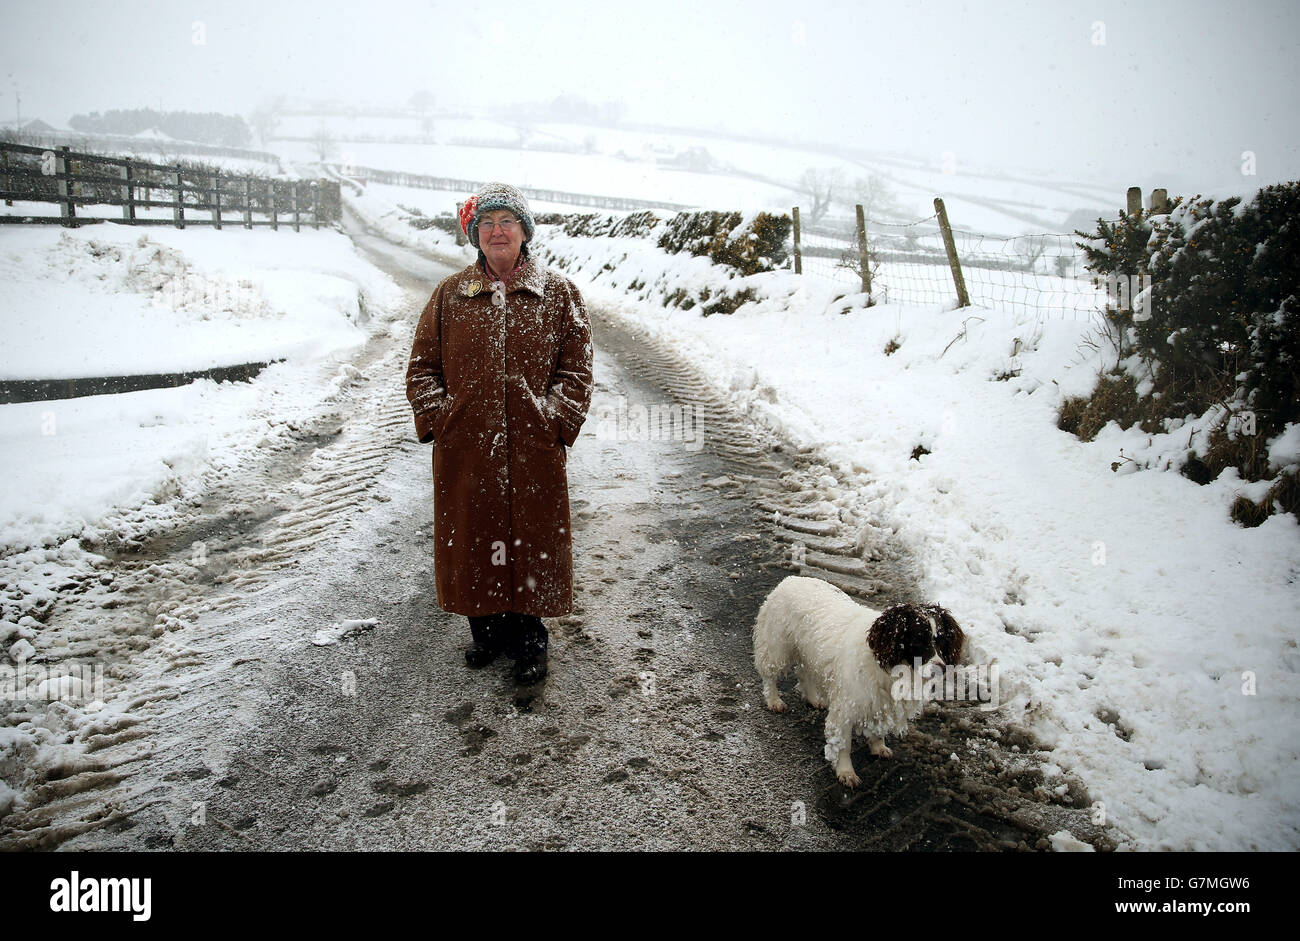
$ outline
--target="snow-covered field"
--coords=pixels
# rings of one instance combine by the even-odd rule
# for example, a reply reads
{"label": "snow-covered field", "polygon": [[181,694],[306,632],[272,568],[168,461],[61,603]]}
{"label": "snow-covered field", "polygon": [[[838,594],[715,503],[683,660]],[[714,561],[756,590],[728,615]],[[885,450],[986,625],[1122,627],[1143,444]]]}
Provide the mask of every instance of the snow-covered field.
{"label": "snow-covered field", "polygon": [[[6,557],[6,572],[20,610],[60,578],[47,556],[65,543],[63,564],[80,565],[72,536],[92,547],[108,529],[127,539],[174,514],[174,503],[201,491],[205,478],[234,469],[255,449],[275,446],[304,417],[317,413],[336,384],[346,381],[356,349],[397,314],[400,294],[389,278],[356,256],[348,237],[334,231],[146,230],[102,224],[77,230],[16,228],[0,229],[0,303],[5,325],[0,379],[78,378],[181,371],[279,359],[249,383],[202,380],[174,388],[0,405],[0,440],[5,487],[0,499],[0,548],[29,553]],[[5,637],[14,630],[6,607]]]}
{"label": "snow-covered field", "polygon": [[[1097,810],[1138,849],[1300,849],[1300,654],[1295,635],[1295,612],[1300,609],[1300,527],[1290,515],[1276,515],[1254,530],[1233,524],[1227,511],[1241,484],[1229,473],[1203,488],[1173,472],[1141,471],[1122,456],[1159,451],[1151,436],[1111,425],[1087,444],[1055,427],[1061,400],[1092,388],[1100,365],[1086,320],[1049,320],[997,310],[875,306],[831,281],[783,272],[733,279],[701,258],[668,256],[646,239],[573,239],[544,226],[537,243],[578,282],[586,298],[638,324],[705,370],[738,408],[800,446],[814,446],[827,462],[824,499],[889,527],[920,564],[918,592],[952,609],[969,634],[971,663],[999,665],[1003,718],[1030,731],[1045,745],[1048,774],[1078,773],[1088,785]],[[760,298],[729,316],[662,306],[662,296],[680,287],[697,294],[753,290]],[[407,243],[453,252],[449,235],[406,229]],[[371,198],[364,208],[371,220],[400,235],[402,225]],[[1274,449],[1280,463],[1300,461],[1293,435]]]}
{"label": "snow-covered field", "polygon": [[[852,214],[854,181],[878,174],[893,191],[899,205],[881,217],[899,223],[932,216],[934,196],[943,196],[953,228],[989,234],[1069,233],[1073,226],[1066,220],[1081,210],[1110,217],[1120,208],[1129,185],[1160,186],[1161,180],[1062,180],[1031,171],[1005,172],[967,166],[944,154],[915,157],[882,153],[859,159],[800,145],[782,145],[692,134],[542,122],[527,123],[433,116],[428,123],[415,119],[348,117],[285,118],[276,134],[308,138],[321,128],[337,141],[333,162],[472,180],[502,179],[523,186],[600,195],[659,200],[710,209],[787,210],[796,203],[808,207],[808,195],[800,195],[799,177],[810,169],[841,175],[834,212],[848,219]],[[306,163],[318,159],[313,143],[280,139],[269,145],[287,160]],[[713,161],[712,173],[672,168],[668,163],[701,147]],[[348,137],[390,138],[392,143],[352,140]],[[410,138],[432,139],[437,143],[411,143]],[[573,152],[547,151],[547,147],[566,147]]]}

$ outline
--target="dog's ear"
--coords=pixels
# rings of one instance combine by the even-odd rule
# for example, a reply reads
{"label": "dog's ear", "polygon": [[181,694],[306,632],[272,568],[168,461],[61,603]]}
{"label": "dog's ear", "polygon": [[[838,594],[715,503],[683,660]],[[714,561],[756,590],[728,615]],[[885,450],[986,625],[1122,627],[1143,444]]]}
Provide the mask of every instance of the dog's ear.
{"label": "dog's ear", "polygon": [[925,649],[929,646],[930,630],[927,619],[914,605],[900,604],[886,609],[873,623],[868,632],[868,643],[881,667],[888,671],[897,665],[910,664],[914,658],[929,659]]}
{"label": "dog's ear", "polygon": [[955,665],[960,662],[965,638],[962,630],[948,610],[936,604],[931,604],[923,608],[927,615],[934,618],[936,626],[934,641],[936,651],[946,665]]}

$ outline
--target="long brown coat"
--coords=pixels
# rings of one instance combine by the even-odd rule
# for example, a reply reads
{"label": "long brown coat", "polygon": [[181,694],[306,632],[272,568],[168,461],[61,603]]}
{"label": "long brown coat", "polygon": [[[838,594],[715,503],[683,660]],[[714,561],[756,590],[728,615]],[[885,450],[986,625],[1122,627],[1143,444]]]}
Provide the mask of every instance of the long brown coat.
{"label": "long brown coat", "polygon": [[491,279],[476,263],[440,282],[425,307],[416,330],[406,381],[419,441],[433,444],[435,579],[439,606],[452,613],[481,616],[509,610],[548,618],[572,611],[572,557],[565,446],[573,446],[587,413],[592,389],[592,351],[590,325],[581,295],[570,280],[530,259],[509,286],[503,308],[492,305]]}

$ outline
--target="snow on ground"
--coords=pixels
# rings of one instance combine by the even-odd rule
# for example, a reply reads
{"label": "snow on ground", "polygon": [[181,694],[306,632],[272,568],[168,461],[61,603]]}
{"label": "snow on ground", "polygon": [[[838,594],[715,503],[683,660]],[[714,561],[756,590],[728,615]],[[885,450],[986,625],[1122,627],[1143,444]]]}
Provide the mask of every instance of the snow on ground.
{"label": "snow on ground", "polygon": [[92,546],[107,531],[129,538],[176,513],[176,506],[201,492],[206,474],[230,472],[258,448],[276,447],[350,375],[348,361],[370,333],[402,313],[399,290],[388,277],[357,257],[347,237],[335,231],[202,230],[138,229],[102,224],[75,230],[0,230],[0,310],[4,310],[3,378],[77,378],[190,370],[282,358],[249,383],[201,381],[179,387],[0,406],[0,462],[6,483],[0,499],[0,547],[5,550],[6,579],[27,605],[59,580],[61,567],[87,564],[73,536]]}
{"label": "snow on ground", "polygon": [[[794,197],[789,188],[752,179],[674,169],[649,161],[630,161],[603,154],[572,154],[502,147],[485,147],[462,145],[343,142],[337,159],[344,164],[470,180],[506,180],[520,187],[648,200],[660,200],[703,208],[727,209],[744,205],[787,209]],[[304,163],[318,159],[308,142],[276,142],[276,151],[288,160]]]}
{"label": "snow on ground", "polygon": [[0,231],[0,302],[6,311],[5,359],[0,364],[0,379],[55,379],[194,370],[278,358],[309,360],[360,341],[357,274],[360,268],[345,239],[335,232],[189,231],[161,228],[144,231],[112,224],[73,230]]}
{"label": "snow on ground", "polygon": [[[1227,512],[1240,483],[1230,472],[1203,488],[1173,472],[1141,470],[1124,456],[1146,454],[1158,468],[1181,439],[1109,427],[1087,444],[1055,427],[1061,401],[1092,389],[1099,369],[1089,319],[1043,319],[984,308],[961,310],[884,305],[868,308],[841,283],[783,272],[734,278],[702,257],[669,256],[647,239],[573,238],[543,225],[535,245],[580,285],[587,299],[644,327],[706,370],[737,407],[798,445],[818,448],[834,471],[824,497],[861,517],[883,521],[919,563],[919,593],[952,609],[969,634],[969,662],[999,665],[1004,716],[1044,742],[1048,774],[1078,773],[1107,819],[1142,849],[1300,849],[1300,688],[1294,612],[1300,608],[1300,529],[1292,516],[1276,515],[1256,529],[1239,528]],[[415,231],[378,198],[368,195],[348,203],[378,227],[415,248],[473,258],[438,229]],[[663,306],[662,299],[680,288],[695,296],[752,290],[759,298],[729,316]],[[1294,458],[1294,429],[1271,447],[1280,464]]]}
{"label": "snow on ground", "polygon": [[[449,260],[463,259],[465,265],[475,260],[478,252],[467,243],[458,247],[452,235],[438,228],[418,229],[409,224],[410,214],[399,207],[404,206],[418,208],[422,205],[417,197],[437,193],[433,191],[394,187],[367,187],[362,195],[354,195],[348,187],[341,189],[343,204],[366,225],[380,233],[388,240],[424,253],[446,256]],[[431,215],[444,210],[432,205],[421,211]],[[384,196],[376,195],[382,189]]]}
{"label": "snow on ground", "polygon": [[[1237,483],[1230,474],[1203,488],[1171,472],[1114,473],[1112,463],[1148,444],[1148,435],[1112,427],[1087,444],[1055,427],[1061,399],[1090,390],[1099,369],[1087,320],[1038,320],[997,310],[864,306],[864,298],[830,282],[783,272],[731,280],[699,258],[669,257],[644,239],[576,239],[544,230],[539,239],[592,301],[640,324],[705,369],[736,405],[801,446],[816,446],[834,471],[823,496],[841,506],[885,522],[920,564],[919,593],[950,608],[969,633],[969,661],[1000,665],[1004,717],[1031,730],[1046,747],[1047,773],[1077,772],[1109,821],[1143,849],[1295,849],[1300,846],[1300,689],[1294,623],[1300,604],[1300,529],[1291,515],[1275,516],[1256,529],[1239,528],[1227,514]],[[709,315],[662,306],[663,286],[756,291],[761,299],[730,315]]]}
{"label": "snow on ground", "polygon": [[[269,451],[299,447],[295,432],[319,419],[359,373],[351,361],[368,336],[407,329],[402,293],[389,277],[357,256],[348,237],[334,231],[146,230],[101,225],[74,230],[0,229],[0,308],[4,317],[4,377],[83,377],[194,369],[282,357],[250,382],[199,381],[174,388],[0,405],[0,468],[6,484],[0,496],[0,696],[48,705],[12,728],[0,728],[0,780],[14,783],[65,759],[75,736],[113,727],[132,706],[101,701],[103,682],[131,676],[130,651],[182,624],[180,607],[157,611],[156,623],[123,625],[110,610],[115,576],[98,550],[130,543],[184,518],[207,491],[241,474],[245,464]],[[99,598],[83,619],[50,627],[46,618],[66,591]],[[169,562],[143,573],[181,584],[190,565]],[[25,800],[11,783],[0,783],[0,816]]]}
{"label": "snow on ground", "polygon": [[[1061,398],[1089,390],[1098,371],[1087,320],[1038,320],[997,310],[877,306],[829,281],[784,272],[736,278],[698,258],[667,256],[646,239],[572,239],[544,226],[537,243],[595,302],[651,331],[705,369],[738,407],[799,445],[815,446],[828,464],[824,498],[887,526],[919,563],[917,592],[951,608],[968,632],[970,662],[999,664],[1004,718],[1030,730],[1046,745],[1047,774],[1078,773],[1109,821],[1138,849],[1295,849],[1300,847],[1300,813],[1295,768],[1300,749],[1299,654],[1293,637],[1300,541],[1295,519],[1278,515],[1256,529],[1239,529],[1227,516],[1235,481],[1226,476],[1203,488],[1172,472],[1112,472],[1120,456],[1159,448],[1145,436],[1111,427],[1087,444],[1055,428]],[[348,371],[340,361],[364,339],[353,284],[388,318],[398,307],[391,283],[355,258],[346,239],[332,232],[148,231],[99,226],[74,232],[0,233],[6,345],[40,328],[35,310],[61,324],[50,337],[92,366],[187,361],[196,369],[228,354],[256,360],[277,351],[294,355],[248,384],[199,383],[177,389],[0,407],[6,489],[0,508],[0,541],[29,598],[52,597],[64,573],[95,561],[71,536],[146,528],[201,486],[204,472],[231,468],[252,448],[272,445],[297,416],[311,412]],[[95,317],[67,311],[65,287],[74,285],[88,309],[132,325],[134,340],[166,336],[153,300],[158,282],[184,285],[183,271],[198,271],[213,295],[174,286],[167,312],[206,340],[193,348],[147,339],[140,359],[121,357],[101,333],[92,345]],[[370,193],[345,200],[362,219],[411,247],[472,260],[445,232],[411,229],[392,206]],[[729,316],[664,307],[661,299],[681,287],[697,296],[749,288],[758,299]],[[27,657],[39,624],[7,605],[0,641]],[[30,342],[4,366],[53,355]],[[1297,450],[1289,437],[1273,446],[1283,458]],[[247,298],[230,286],[258,285]],[[218,299],[247,299],[227,310]]]}

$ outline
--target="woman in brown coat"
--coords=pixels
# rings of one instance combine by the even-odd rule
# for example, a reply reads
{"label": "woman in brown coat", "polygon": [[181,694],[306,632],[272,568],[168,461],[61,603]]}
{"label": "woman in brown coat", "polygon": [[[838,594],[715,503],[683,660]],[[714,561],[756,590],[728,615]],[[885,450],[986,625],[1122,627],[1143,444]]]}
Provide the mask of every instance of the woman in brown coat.
{"label": "woman in brown coat", "polygon": [[504,651],[514,659],[518,682],[534,684],[546,676],[547,632],[540,618],[565,615],[572,610],[572,559],[565,447],[573,445],[587,414],[592,390],[592,351],[590,327],[583,300],[572,281],[531,259],[528,247],[536,227],[526,199],[515,187],[493,182],[465,203],[460,222],[471,243],[480,249],[477,262],[438,284],[417,325],[406,381],[419,441],[433,444],[435,579],[439,606],[469,618],[473,644],[465,651],[468,665],[480,668]]}

